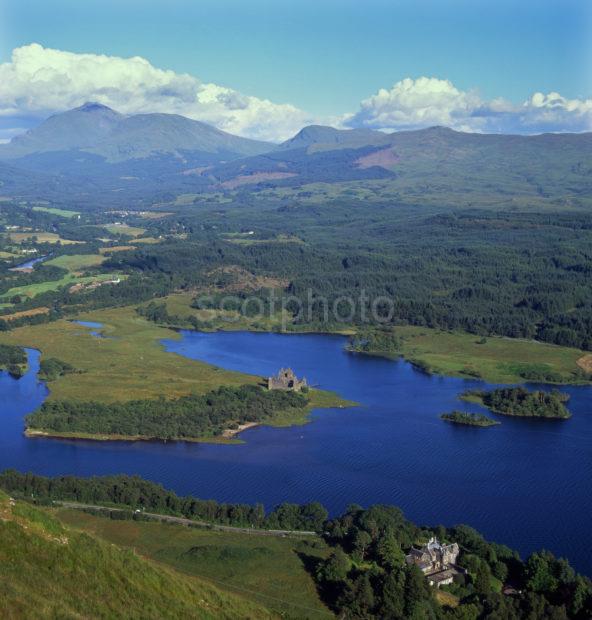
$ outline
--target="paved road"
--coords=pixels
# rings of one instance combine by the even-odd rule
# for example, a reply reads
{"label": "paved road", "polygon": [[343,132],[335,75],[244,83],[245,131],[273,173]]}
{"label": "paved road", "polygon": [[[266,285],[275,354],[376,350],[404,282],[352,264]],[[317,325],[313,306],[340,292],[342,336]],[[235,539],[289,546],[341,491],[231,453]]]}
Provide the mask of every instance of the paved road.
{"label": "paved road", "polygon": [[[179,517],[141,511],[139,514],[154,520],[188,526],[199,526],[214,530],[238,533],[242,533],[265,536],[287,537],[288,536],[318,536],[317,532],[309,531],[277,530],[264,530],[260,529],[228,526],[216,524]],[[54,501],[54,504],[67,508],[78,509],[90,509],[113,512],[130,512],[130,509],[117,508],[73,502],[61,501]]]}

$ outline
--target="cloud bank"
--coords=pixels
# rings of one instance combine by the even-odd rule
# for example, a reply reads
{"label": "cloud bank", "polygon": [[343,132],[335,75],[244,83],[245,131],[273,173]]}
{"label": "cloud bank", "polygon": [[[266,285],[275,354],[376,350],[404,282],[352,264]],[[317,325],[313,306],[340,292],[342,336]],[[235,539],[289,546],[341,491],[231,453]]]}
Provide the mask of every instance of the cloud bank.
{"label": "cloud bank", "polygon": [[289,138],[307,124],[316,123],[348,128],[363,127],[389,131],[444,125],[462,131],[530,134],[551,131],[592,131],[592,99],[568,99],[557,93],[535,93],[525,102],[516,104],[501,98],[486,101],[475,91],[463,91],[449,81],[433,77],[407,78],[396,83],[389,89],[383,89],[361,102],[358,111],[339,117],[321,118],[315,117],[288,103],[279,104],[212,83],[206,83],[194,76],[158,68],[142,57],[125,58],[94,54],[81,54],[46,48],[37,43],[14,49],[10,62],[0,64],[0,142],[5,141],[54,113],[77,107],[88,101],[96,101],[127,114],[153,112],[175,113],[206,122],[231,133],[256,139],[279,141]]}
{"label": "cloud bank", "polygon": [[14,49],[11,61],[0,65],[0,118],[5,117],[2,127],[7,125],[6,117],[37,119],[42,119],[53,113],[77,107],[88,101],[96,101],[124,113],[162,112],[179,114],[212,124],[225,131],[248,137],[267,140],[281,140],[290,137],[304,125],[315,120],[298,108],[288,104],[277,104],[268,100],[246,95],[226,87],[200,81],[197,77],[157,68],[141,57],[125,58],[92,54],[80,54],[45,48],[37,43]]}
{"label": "cloud bank", "polygon": [[436,78],[421,77],[417,79],[406,78],[394,84],[390,90],[381,89],[375,94],[361,102],[360,108],[356,113],[345,116],[342,122],[345,127],[363,127],[386,130],[413,129],[436,125],[444,125],[461,131],[515,133],[535,133],[564,131],[579,132],[592,130],[592,100],[567,99],[555,92],[545,94],[537,92],[519,106],[501,98],[487,101],[482,99],[476,91],[461,91],[449,81]]}

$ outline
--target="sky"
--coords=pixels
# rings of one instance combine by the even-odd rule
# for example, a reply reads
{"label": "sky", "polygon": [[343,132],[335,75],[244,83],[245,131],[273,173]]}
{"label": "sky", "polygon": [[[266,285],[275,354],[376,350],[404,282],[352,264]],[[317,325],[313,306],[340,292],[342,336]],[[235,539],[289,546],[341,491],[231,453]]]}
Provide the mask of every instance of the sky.
{"label": "sky", "polygon": [[59,0],[0,0],[0,139],[6,140],[50,115],[93,99],[127,113],[158,111],[184,114],[242,135],[275,141],[287,138],[305,124],[320,123],[343,127],[368,127],[387,131],[442,124],[461,130],[498,132],[583,131],[592,129],[592,2],[585,0],[357,0]]}

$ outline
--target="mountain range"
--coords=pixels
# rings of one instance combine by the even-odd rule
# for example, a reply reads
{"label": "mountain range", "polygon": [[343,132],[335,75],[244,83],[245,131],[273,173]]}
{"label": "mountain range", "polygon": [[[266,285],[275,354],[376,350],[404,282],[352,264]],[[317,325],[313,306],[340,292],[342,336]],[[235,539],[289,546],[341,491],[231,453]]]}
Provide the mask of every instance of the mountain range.
{"label": "mountain range", "polygon": [[72,110],[55,115],[0,148],[0,194],[5,197],[75,201],[92,204],[125,202],[147,204],[165,195],[255,191],[272,188],[301,188],[320,183],[343,187],[344,182],[373,190],[375,196],[418,201],[423,193],[432,203],[439,193],[445,203],[460,193],[467,204],[472,196],[477,205],[485,194],[487,202],[520,198],[587,202],[592,190],[592,133],[572,134],[546,134],[531,136],[462,133],[443,127],[388,133],[367,129],[340,129],[315,125],[305,128],[280,145],[234,136],[202,122],[176,115],[163,113],[124,115],[103,105],[91,102]]}

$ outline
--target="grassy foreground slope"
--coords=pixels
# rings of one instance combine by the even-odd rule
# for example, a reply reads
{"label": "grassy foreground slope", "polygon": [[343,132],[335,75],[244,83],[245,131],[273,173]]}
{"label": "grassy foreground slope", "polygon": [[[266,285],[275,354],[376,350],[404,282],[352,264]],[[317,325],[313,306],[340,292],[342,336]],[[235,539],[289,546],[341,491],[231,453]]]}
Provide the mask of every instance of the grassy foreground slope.
{"label": "grassy foreground slope", "polygon": [[3,618],[70,618],[93,617],[146,618],[261,618],[273,617],[265,609],[238,596],[224,592],[195,578],[177,573],[169,568],[142,558],[130,550],[125,550],[64,526],[46,512],[24,503],[11,501],[6,494],[0,493],[0,596]]}
{"label": "grassy foreground slope", "polygon": [[320,599],[313,579],[306,566],[328,556],[329,548],[320,538],[311,540],[294,537],[277,537],[216,531],[207,529],[167,525],[163,523],[125,520],[119,521],[70,509],[59,509],[55,515],[65,524],[82,530],[118,546],[131,547],[138,553],[187,574],[201,578],[226,589],[289,618],[322,618],[333,616]]}

